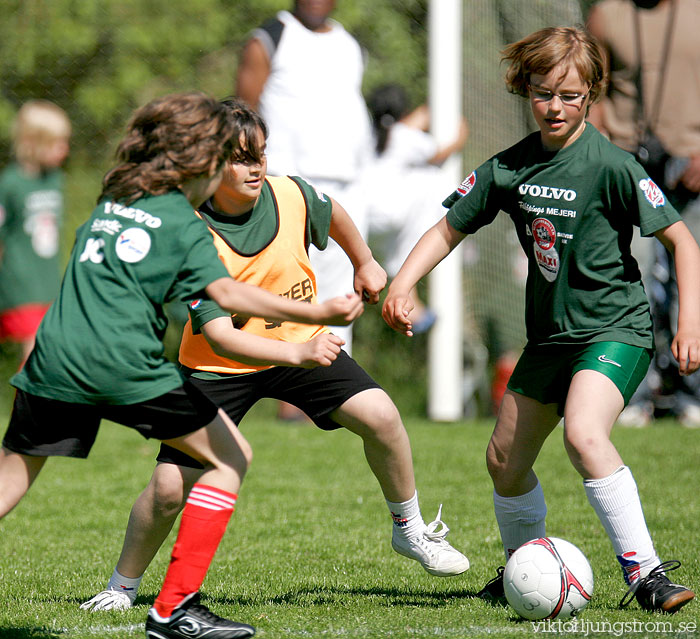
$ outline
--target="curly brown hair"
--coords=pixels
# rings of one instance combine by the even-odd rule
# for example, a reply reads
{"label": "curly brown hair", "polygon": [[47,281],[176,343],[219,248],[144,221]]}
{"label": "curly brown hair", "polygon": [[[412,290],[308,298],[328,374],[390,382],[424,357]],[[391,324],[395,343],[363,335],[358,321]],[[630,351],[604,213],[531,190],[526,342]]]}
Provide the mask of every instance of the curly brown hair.
{"label": "curly brown hair", "polygon": [[228,116],[225,107],[217,100],[201,92],[192,92],[168,95],[154,100],[135,111],[127,127],[127,134],[117,148],[116,156],[120,163],[106,174],[103,180],[103,188],[98,200],[108,199],[128,204],[145,195],[161,195],[178,188],[185,181],[196,177],[212,175],[232,153],[235,129]]}
{"label": "curly brown hair", "polygon": [[561,64],[572,64],[582,79],[590,88],[589,104],[597,101],[602,94],[607,83],[605,58],[603,50],[595,38],[582,27],[548,27],[533,33],[518,41],[507,46],[502,53],[502,60],[509,63],[505,79],[507,87],[510,92],[524,97],[528,96],[528,88],[531,74],[536,73],[545,75]]}

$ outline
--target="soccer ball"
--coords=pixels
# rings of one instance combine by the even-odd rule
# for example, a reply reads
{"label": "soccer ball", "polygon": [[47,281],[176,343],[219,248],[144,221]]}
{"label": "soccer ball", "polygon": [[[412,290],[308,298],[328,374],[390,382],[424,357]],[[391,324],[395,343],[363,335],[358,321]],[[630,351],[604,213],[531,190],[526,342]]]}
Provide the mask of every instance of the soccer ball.
{"label": "soccer ball", "polygon": [[570,542],[555,537],[546,537],[529,541],[516,550],[507,562],[503,575],[504,590],[508,602],[520,616],[530,620],[566,618],[575,615],[585,608],[593,593],[593,574],[588,561],[582,552]]}

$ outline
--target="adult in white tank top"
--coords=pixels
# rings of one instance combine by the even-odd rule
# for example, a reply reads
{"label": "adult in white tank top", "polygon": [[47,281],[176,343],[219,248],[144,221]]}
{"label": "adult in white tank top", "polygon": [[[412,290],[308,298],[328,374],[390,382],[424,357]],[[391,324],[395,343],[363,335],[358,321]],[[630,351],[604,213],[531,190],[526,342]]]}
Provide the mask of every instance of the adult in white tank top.
{"label": "adult in white tank top", "polygon": [[[334,0],[295,0],[292,12],[282,11],[274,18],[253,31],[243,50],[236,81],[236,93],[261,113],[269,128],[267,151],[268,172],[273,175],[298,175],[343,204],[363,236],[367,238],[367,223],[360,198],[353,194],[353,185],[363,164],[371,158],[372,138],[369,117],[361,91],[364,63],[362,48],[341,24],[329,17],[335,6]],[[318,280],[319,301],[353,290],[353,268],[343,251],[330,239],[329,244],[323,253],[311,246],[310,255]],[[346,341],[346,350],[351,351],[351,327],[336,330]]]}

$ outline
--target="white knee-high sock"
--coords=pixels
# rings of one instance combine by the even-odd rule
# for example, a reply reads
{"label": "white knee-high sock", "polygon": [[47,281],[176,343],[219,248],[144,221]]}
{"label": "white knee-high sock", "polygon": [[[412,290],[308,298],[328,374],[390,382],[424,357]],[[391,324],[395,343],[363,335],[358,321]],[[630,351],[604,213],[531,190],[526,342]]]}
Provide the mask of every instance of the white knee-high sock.
{"label": "white knee-high sock", "polygon": [[545,536],[545,519],[547,511],[542,487],[538,482],[535,488],[526,494],[514,497],[503,497],[494,491],[493,495],[495,511],[506,558],[506,562],[515,550],[528,541]]}
{"label": "white knee-high sock", "polygon": [[623,575],[628,585],[649,573],[651,569],[660,563],[655,551],[645,520],[636,484],[629,467],[622,466],[606,478],[584,480],[584,488],[589,501],[599,518],[609,537],[618,560],[622,567]]}

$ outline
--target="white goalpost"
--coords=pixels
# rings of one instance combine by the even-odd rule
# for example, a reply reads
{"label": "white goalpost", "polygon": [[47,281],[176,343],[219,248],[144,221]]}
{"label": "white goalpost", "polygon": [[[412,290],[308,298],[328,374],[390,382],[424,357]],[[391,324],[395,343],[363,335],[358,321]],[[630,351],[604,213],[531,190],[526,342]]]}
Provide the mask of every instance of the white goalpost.
{"label": "white goalpost", "polygon": [[[429,275],[430,305],[435,311],[438,318],[428,337],[428,418],[437,421],[457,421],[463,416],[463,391],[462,386],[463,362],[462,275],[461,251],[457,249]],[[462,0],[431,0],[429,6],[429,104],[431,115],[431,132],[439,142],[449,142],[458,128],[462,114]],[[461,157],[452,156],[443,167],[456,188],[462,178]]]}

